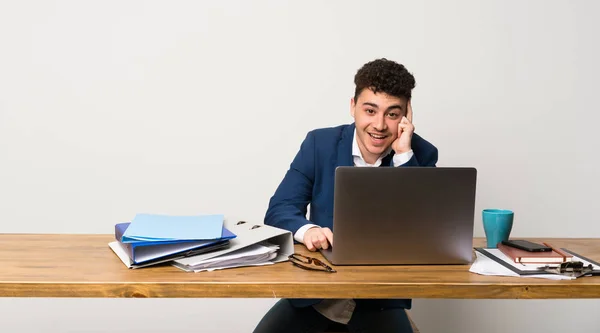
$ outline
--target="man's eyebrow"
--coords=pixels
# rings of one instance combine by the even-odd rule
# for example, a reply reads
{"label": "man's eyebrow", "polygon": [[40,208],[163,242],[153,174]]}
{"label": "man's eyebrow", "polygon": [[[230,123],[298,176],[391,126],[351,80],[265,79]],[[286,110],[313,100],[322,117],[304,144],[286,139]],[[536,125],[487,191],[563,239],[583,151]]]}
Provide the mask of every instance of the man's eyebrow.
{"label": "man's eyebrow", "polygon": [[402,111],[403,110],[401,105],[397,104],[389,106],[386,110],[386,112],[391,110],[398,109]]}
{"label": "man's eyebrow", "polygon": [[[401,105],[399,104],[395,104],[390,106],[386,109],[386,113],[387,112],[398,109],[398,110],[402,111],[403,109]],[[369,106],[375,108],[379,108],[377,104],[370,102],[365,102],[364,101],[363,106]]]}

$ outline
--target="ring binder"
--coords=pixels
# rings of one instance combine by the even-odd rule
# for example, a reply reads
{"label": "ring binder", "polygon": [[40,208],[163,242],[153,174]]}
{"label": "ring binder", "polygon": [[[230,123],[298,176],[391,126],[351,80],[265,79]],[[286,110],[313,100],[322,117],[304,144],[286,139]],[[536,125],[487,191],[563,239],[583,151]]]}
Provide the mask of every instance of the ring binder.
{"label": "ring binder", "polygon": [[251,224],[246,221],[224,221],[224,227],[236,235],[236,238],[229,240],[229,247],[184,258],[177,259],[173,261],[173,265],[187,271],[193,271],[195,266],[199,266],[208,260],[213,260],[236,251],[242,251],[259,244],[267,242],[278,247],[275,257],[269,260],[272,263],[287,261],[289,255],[293,254],[293,236],[291,231],[264,224]]}

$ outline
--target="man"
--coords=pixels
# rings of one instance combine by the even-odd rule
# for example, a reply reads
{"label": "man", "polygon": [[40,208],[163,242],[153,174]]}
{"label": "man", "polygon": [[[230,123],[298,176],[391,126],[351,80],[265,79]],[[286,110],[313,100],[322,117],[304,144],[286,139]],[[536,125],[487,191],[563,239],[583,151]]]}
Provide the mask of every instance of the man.
{"label": "man", "polygon": [[[411,92],[415,85],[415,79],[403,65],[386,59],[377,59],[364,65],[355,75],[355,93],[350,104],[350,112],[354,120],[353,124],[314,130],[308,133],[284,178],[270,201],[264,223],[292,231],[295,241],[302,243],[312,252],[334,246],[333,213],[333,198],[335,167],[340,166],[373,167],[386,167],[435,166],[438,158],[437,149],[415,133],[412,121]],[[411,299],[377,300],[351,300],[282,299],[269,311],[257,326],[255,333],[276,332],[321,332],[333,325],[346,325],[351,332],[413,332],[404,309],[411,309]],[[307,205],[310,204],[310,221],[306,219]]]}

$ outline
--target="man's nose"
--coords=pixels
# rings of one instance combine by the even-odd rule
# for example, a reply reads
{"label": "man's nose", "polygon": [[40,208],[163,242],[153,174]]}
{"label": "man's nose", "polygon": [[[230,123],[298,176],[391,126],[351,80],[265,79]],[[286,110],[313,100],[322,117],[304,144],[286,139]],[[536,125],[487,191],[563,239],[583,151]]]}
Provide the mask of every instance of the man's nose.
{"label": "man's nose", "polygon": [[378,131],[385,131],[386,129],[385,115],[381,114],[380,114],[376,116],[376,118],[373,123],[374,128]]}

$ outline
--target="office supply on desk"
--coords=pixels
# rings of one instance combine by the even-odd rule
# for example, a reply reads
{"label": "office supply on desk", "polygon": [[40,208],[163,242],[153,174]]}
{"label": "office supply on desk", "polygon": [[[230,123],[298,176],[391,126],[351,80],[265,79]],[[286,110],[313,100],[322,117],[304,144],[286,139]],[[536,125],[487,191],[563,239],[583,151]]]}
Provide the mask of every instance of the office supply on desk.
{"label": "office supply on desk", "polygon": [[150,214],[137,214],[131,222],[131,224],[123,235],[121,242],[126,243],[137,241],[156,241],[179,240],[207,240],[220,238],[222,231],[224,215],[173,216]]}
{"label": "office supply on desk", "polygon": [[333,224],[334,246],[320,252],[334,265],[390,264],[465,264],[472,262],[472,256],[476,179],[477,172],[475,168],[412,167],[408,168],[371,168],[337,167],[335,175]]}
{"label": "office supply on desk", "polygon": [[186,264],[185,265],[175,261],[172,266],[174,266],[188,272],[198,272],[234,268],[239,267],[269,265],[274,263],[272,260],[276,257],[280,246],[265,242],[258,244],[254,244],[237,250],[232,252],[208,259]]}
{"label": "office supply on desk", "polygon": [[509,267],[495,260],[491,253],[483,253],[479,251],[475,251],[476,258],[472,265],[470,266],[469,271],[476,274],[490,276],[499,276],[520,277],[539,278],[555,280],[571,280],[572,278],[554,274],[550,274],[546,272],[539,272],[537,264],[529,268],[535,272],[525,274],[524,270],[528,270],[527,266],[522,266],[517,268]]}
{"label": "office supply on desk", "polygon": [[587,265],[580,261],[571,261],[565,262],[557,266],[553,266],[547,265],[543,267],[538,267],[538,270],[554,274],[558,274],[566,276],[570,276],[576,278],[588,275],[598,275],[599,272],[594,272],[594,268],[593,264],[587,264]]}
{"label": "office supply on desk", "polygon": [[[288,256],[293,253],[293,237],[290,231],[268,225],[260,224],[254,224],[243,221],[225,221],[224,226],[238,237],[230,240],[227,248],[222,249],[175,260],[171,263],[175,266],[188,272],[208,270],[205,266],[210,263],[211,269],[220,269],[245,266],[252,266],[270,264],[288,260]],[[237,259],[252,254],[256,254],[262,251],[261,255],[267,255],[268,259],[256,260],[249,260],[244,263],[238,260],[228,261],[232,259]],[[231,254],[239,256],[231,258]],[[268,250],[277,249],[273,252]]]}
{"label": "office supply on desk", "polygon": [[[504,254],[500,249],[494,248],[484,248],[476,247],[475,251],[477,258],[468,271],[483,275],[496,275],[505,276],[526,277],[543,278],[556,280],[569,279],[575,279],[576,277],[569,275],[564,275],[558,274],[550,268],[554,268],[559,267],[559,264],[541,264],[529,264],[517,263],[511,258]],[[587,275],[596,275],[600,274],[600,264],[587,258],[566,249],[560,249],[572,255],[572,261],[582,262],[584,266],[592,265],[592,271]]]}
{"label": "office supply on desk", "polygon": [[128,259],[126,265],[131,268],[140,268],[170,260],[196,254],[202,253],[227,246],[229,240],[237,236],[223,226],[222,228],[221,237],[217,239],[207,240],[181,240],[159,241],[131,241],[127,243],[123,243],[118,240],[122,239],[123,235],[131,224],[129,223],[119,223],[115,225],[115,238],[118,244],[109,245],[114,252],[119,248],[126,252]]}
{"label": "office supply on desk", "polygon": [[500,251],[516,263],[545,264],[559,264],[564,262],[571,261],[573,256],[557,248],[555,249],[550,246],[551,251],[535,252],[531,252],[523,250],[500,243],[496,246]]}
{"label": "office supply on desk", "polygon": [[496,248],[498,243],[508,240],[513,226],[514,212],[506,209],[484,209],[482,212],[482,221],[488,249],[489,248]]}
{"label": "office supply on desk", "polygon": [[123,243],[117,241],[109,242],[109,246],[111,249],[123,263],[127,268],[134,269],[146,267],[170,262],[176,259],[184,258],[188,256],[214,251],[228,246],[228,240],[216,241],[210,244],[173,253],[163,252],[155,257],[144,261],[135,262],[128,256],[128,250]]}
{"label": "office supply on desk", "polygon": [[288,256],[289,261],[295,266],[299,267],[303,269],[310,270],[322,271],[330,273],[336,273],[337,271],[333,269],[333,268],[322,261],[316,258],[308,256],[303,255],[299,253],[294,253]]}
{"label": "office supply on desk", "polygon": [[522,239],[510,239],[508,240],[503,240],[501,243],[508,246],[530,252],[548,252],[552,251],[552,247]]}

